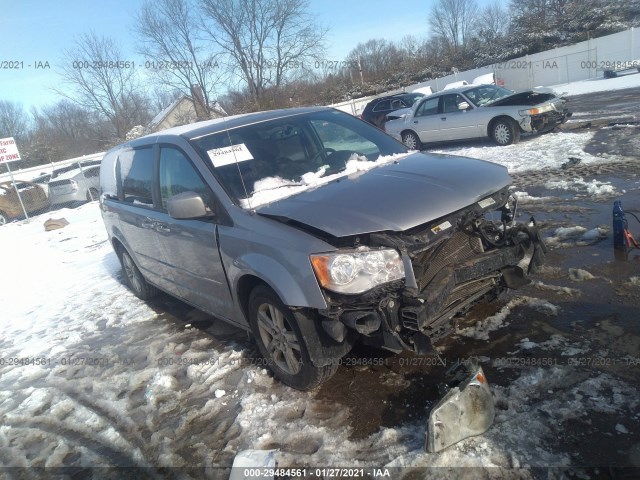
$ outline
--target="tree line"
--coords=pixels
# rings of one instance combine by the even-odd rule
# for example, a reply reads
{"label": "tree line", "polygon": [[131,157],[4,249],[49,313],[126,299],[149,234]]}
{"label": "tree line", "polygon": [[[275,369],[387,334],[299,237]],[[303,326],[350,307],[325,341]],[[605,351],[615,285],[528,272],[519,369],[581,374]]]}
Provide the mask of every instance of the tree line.
{"label": "tree line", "polygon": [[[378,37],[356,45],[344,59],[326,59],[328,29],[314,19],[307,0],[149,0],[138,10],[133,22],[138,52],[146,62],[143,76],[140,67],[125,61],[118,41],[89,31],[74,40],[64,52],[59,84],[54,89],[61,99],[56,103],[26,112],[20,104],[0,99],[0,137],[15,136],[27,167],[104,150],[142,131],[156,113],[184,94],[191,95],[200,118],[210,118],[215,101],[231,114],[293,106],[327,104],[378,93],[449,74],[453,68],[465,70],[621,31],[640,23],[640,0],[509,0],[480,7],[476,0],[438,0],[428,9],[406,13],[425,17],[425,37],[406,36],[395,42]],[[192,96],[194,86],[201,94]],[[393,33],[381,31],[381,37]]]}

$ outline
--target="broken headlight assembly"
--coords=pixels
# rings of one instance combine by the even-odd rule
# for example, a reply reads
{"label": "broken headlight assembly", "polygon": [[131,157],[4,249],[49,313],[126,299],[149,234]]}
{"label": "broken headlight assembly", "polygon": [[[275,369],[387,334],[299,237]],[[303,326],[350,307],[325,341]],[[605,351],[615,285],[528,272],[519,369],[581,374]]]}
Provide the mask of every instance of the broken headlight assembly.
{"label": "broken headlight assembly", "polygon": [[359,294],[372,289],[377,286],[405,278],[404,266],[398,251],[391,249],[372,250],[366,247],[360,247],[354,250],[344,250],[332,253],[310,255],[310,260],[319,283],[322,287],[335,292],[346,294]]}

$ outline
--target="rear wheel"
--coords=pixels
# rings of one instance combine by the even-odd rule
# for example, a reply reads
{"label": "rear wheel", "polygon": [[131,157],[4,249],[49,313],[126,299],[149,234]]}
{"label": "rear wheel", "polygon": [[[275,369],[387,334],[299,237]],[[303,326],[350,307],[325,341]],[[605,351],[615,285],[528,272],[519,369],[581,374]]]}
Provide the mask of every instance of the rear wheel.
{"label": "rear wheel", "polygon": [[302,335],[294,314],[269,287],[261,285],[255,288],[250,295],[248,309],[250,325],[254,334],[259,351],[267,361],[276,378],[285,384],[299,390],[309,390],[319,385],[330,378],[337,369],[337,362],[333,362],[326,366],[318,367],[311,362],[305,339]]}
{"label": "rear wheel", "polygon": [[120,260],[125,276],[128,285],[136,296],[143,300],[148,300],[157,294],[157,289],[148,283],[144,278],[128,252],[123,248],[121,248],[120,255]]}
{"label": "rear wheel", "polygon": [[520,131],[518,126],[512,119],[506,118],[500,118],[493,123],[491,129],[491,135],[495,143],[500,146],[506,146],[514,143],[518,143],[520,139]]}
{"label": "rear wheel", "polygon": [[410,149],[415,150],[422,150],[422,144],[420,140],[417,135],[413,131],[409,131],[402,134],[402,140],[405,145]]}

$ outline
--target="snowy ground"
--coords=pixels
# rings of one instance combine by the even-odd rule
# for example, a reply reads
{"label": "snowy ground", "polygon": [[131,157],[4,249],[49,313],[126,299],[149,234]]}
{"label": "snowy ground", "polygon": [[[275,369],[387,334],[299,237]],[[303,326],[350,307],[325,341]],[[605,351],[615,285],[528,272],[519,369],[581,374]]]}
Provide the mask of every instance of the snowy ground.
{"label": "snowy ground", "polygon": [[[609,201],[619,194],[640,205],[640,180],[629,173],[622,182],[612,176],[593,175],[632,160],[615,155],[585,153],[594,131],[575,133],[562,132],[524,139],[521,144],[500,149],[485,142],[453,145],[437,150],[498,161],[514,172],[523,212],[533,212],[545,223],[545,236],[551,248],[548,265],[532,286],[493,305],[474,309],[459,325],[459,335],[439,348],[445,363],[475,358],[484,368],[495,392],[497,412],[495,424],[486,434],[460,443],[437,455],[423,452],[426,409],[437,398],[432,389],[444,368],[415,363],[417,357],[358,351],[355,358],[383,357],[382,366],[343,365],[332,380],[315,392],[301,393],[280,385],[264,370],[251,343],[238,331],[166,297],[147,305],[122,286],[118,261],[108,242],[96,203],[52,213],[54,218],[65,217],[71,225],[45,233],[43,223],[49,214],[0,228],[0,251],[4,252],[0,333],[0,465],[49,467],[128,466],[148,467],[153,474],[161,467],[213,467],[193,477],[225,478],[234,455],[243,449],[276,449],[279,466],[346,467],[388,467],[394,478],[442,478],[442,474],[489,478],[596,478],[606,470],[585,470],[580,467],[640,466],[640,420],[639,409],[640,333],[637,326],[640,279],[636,258],[618,268],[610,262]],[[542,467],[556,467],[557,471],[538,473]],[[443,468],[478,467],[454,471]]]}

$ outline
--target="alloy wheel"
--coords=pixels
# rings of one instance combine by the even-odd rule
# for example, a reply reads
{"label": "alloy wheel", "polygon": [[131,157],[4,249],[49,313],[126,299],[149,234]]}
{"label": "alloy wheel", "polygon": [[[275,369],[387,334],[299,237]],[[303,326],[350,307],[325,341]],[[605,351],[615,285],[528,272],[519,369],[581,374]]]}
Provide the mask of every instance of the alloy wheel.
{"label": "alloy wheel", "polygon": [[261,339],[273,361],[281,370],[290,375],[296,375],[301,369],[302,358],[301,347],[294,331],[281,311],[273,305],[268,303],[264,303],[259,306],[257,314],[257,323]]}

